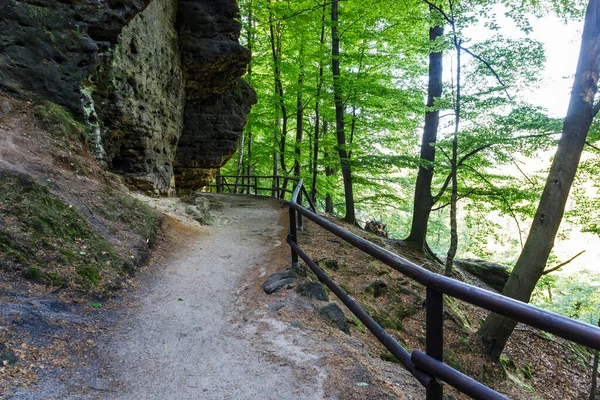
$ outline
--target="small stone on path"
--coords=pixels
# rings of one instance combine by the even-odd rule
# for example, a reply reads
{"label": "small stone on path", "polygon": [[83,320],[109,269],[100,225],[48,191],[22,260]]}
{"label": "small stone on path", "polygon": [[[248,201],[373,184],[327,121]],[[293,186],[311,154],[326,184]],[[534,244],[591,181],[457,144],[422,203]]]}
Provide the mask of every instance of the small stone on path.
{"label": "small stone on path", "polygon": [[285,287],[294,283],[300,279],[300,275],[289,269],[282,272],[274,273],[264,282],[262,286],[265,293],[270,294],[274,293],[280,290]]}

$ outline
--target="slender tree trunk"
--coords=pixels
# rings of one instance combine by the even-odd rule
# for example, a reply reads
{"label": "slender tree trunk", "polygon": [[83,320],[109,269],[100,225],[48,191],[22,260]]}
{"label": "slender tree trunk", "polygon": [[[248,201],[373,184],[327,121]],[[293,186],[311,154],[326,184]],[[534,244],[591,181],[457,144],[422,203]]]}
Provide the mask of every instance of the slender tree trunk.
{"label": "slender tree trunk", "polygon": [[[254,28],[253,7],[252,0],[249,0],[248,4],[249,8],[248,16],[247,42],[247,46],[251,57],[248,65],[247,74],[247,80],[252,84],[252,60],[254,36]],[[247,179],[246,193],[250,195],[250,187],[252,171],[252,142],[253,138],[252,125],[252,114],[250,114],[248,118],[247,127],[248,136],[247,145],[247,161],[246,159],[247,169],[246,171]]]}
{"label": "slender tree trunk", "polygon": [[[526,243],[503,291],[503,295],[528,303],[532,293],[543,272],[564,212],[569,193],[592,120],[597,112],[593,103],[597,88],[600,65],[600,13],[599,0],[590,0],[587,8],[579,57],[567,115],[564,122],[563,131]],[[480,330],[485,352],[493,359],[498,360],[501,353],[516,324],[514,320],[492,313],[485,320]]]}
{"label": "slender tree trunk", "polygon": [[451,239],[450,246],[447,255],[444,275],[450,276],[452,271],[454,259],[457,251],[458,243],[457,220],[457,201],[458,197],[457,174],[457,159],[458,133],[460,124],[461,100],[461,93],[460,89],[461,81],[461,47],[455,33],[454,37],[457,54],[457,60],[455,114],[455,126],[452,144],[451,171],[452,188],[451,189],[450,220],[451,231],[450,229]]}
{"label": "slender tree trunk", "polygon": [[[314,136],[313,159],[312,174],[311,197],[314,204],[316,204],[317,190],[318,155],[319,151],[320,107],[320,102],[324,71],[323,59],[321,58],[319,62],[319,72],[317,80],[317,89],[315,105],[315,127]],[[322,48],[325,42],[325,25],[326,5],[323,3],[322,11],[320,43]]]}
{"label": "slender tree trunk", "polygon": [[[304,115],[303,94],[304,72],[304,66],[301,65],[297,81],[298,85],[296,120],[296,125],[295,152],[294,169],[293,167],[295,177],[300,177],[301,167],[301,147],[303,136],[303,123]],[[303,45],[302,43],[299,58],[303,59]]]}
{"label": "slender tree trunk", "polygon": [[[436,144],[439,120],[439,110],[434,108],[436,99],[440,98],[442,94],[442,75],[443,71],[442,58],[442,52],[432,52],[429,56],[429,70],[428,87],[427,110],[425,116],[425,125],[421,145],[420,162],[415,190],[412,222],[410,234],[405,240],[414,243],[417,248],[425,249],[427,228],[429,217],[434,201],[431,191],[431,187],[434,169],[435,155],[435,148],[432,144]],[[432,43],[442,36],[444,31],[443,27],[437,26],[430,28],[429,33],[430,42]]]}
{"label": "slender tree trunk", "polygon": [[[356,128],[357,116],[357,109],[356,105],[352,105],[352,113],[350,131],[349,144],[351,148],[354,141],[354,137]],[[361,51],[357,73],[357,78],[361,73],[362,71],[365,49],[364,45],[361,49]],[[348,152],[348,159],[350,160],[352,157],[352,148]]]}
{"label": "slender tree trunk", "polygon": [[[284,92],[281,77],[280,63],[281,43],[280,23],[275,21],[275,16],[271,0],[268,0],[269,6],[269,28],[271,49],[273,61],[274,85],[274,93],[277,100],[279,110],[282,118],[276,117],[275,134],[276,145],[278,149],[274,151],[273,177],[279,176],[279,168],[277,164],[279,162],[285,174],[287,170],[285,163],[285,154],[288,114],[284,98]],[[272,182],[272,188],[275,192],[277,188],[276,177]]]}
{"label": "slender tree trunk", "polygon": [[216,176],[216,189],[217,193],[221,193],[223,192],[223,188],[221,176],[221,171],[220,167],[217,171]]}
{"label": "slender tree trunk", "polygon": [[318,157],[319,149],[319,130],[320,124],[319,117],[320,119],[319,110],[319,103],[318,99],[315,108],[315,121],[314,140],[313,144],[312,167],[311,197],[313,204],[316,204],[317,186]]}
{"label": "slender tree trunk", "polygon": [[[324,152],[324,159],[327,164],[326,165],[325,172],[328,183],[329,183],[329,178],[335,174],[335,169],[329,165],[329,160],[330,154],[326,149]],[[328,187],[328,191],[326,194],[325,205],[325,209],[326,213],[333,214],[333,203],[332,196],[330,192]],[[325,119],[323,122],[323,137],[327,137],[328,127],[328,123]]]}
{"label": "slender tree trunk", "polygon": [[332,67],[334,86],[334,98],[336,114],[336,130],[339,155],[344,185],[345,205],[345,221],[353,224],[356,222],[352,182],[352,174],[346,146],[346,141],[344,127],[344,108],[341,90],[340,73],[340,53],[339,38],[337,33],[338,15],[338,4],[339,0],[333,0],[331,5],[332,7]]}
{"label": "slender tree trunk", "polygon": [[[237,169],[234,192],[238,193],[238,188],[241,178],[242,188],[244,184],[244,178],[243,176],[245,172],[244,165],[245,138],[246,134],[251,138],[251,122],[249,118],[246,124],[245,132],[241,135],[238,147],[239,151],[238,158]],[[252,36],[253,24],[253,13],[252,0],[248,0],[248,19],[246,29],[247,47],[250,53],[250,60],[248,64],[246,80],[251,81],[252,67],[252,50],[253,40]]]}
{"label": "slender tree trunk", "polygon": [[251,128],[248,133],[247,153],[247,169],[246,173],[247,177],[247,182],[246,193],[250,195],[250,188],[252,172],[252,144],[253,136]]}
{"label": "slender tree trunk", "polygon": [[[588,400],[596,400],[597,390],[597,384],[599,360],[600,356],[600,351],[596,350],[595,349],[594,354],[592,372],[592,378],[590,394]],[[599,327],[600,325],[600,320],[599,318],[598,325]]]}
{"label": "slender tree trunk", "polygon": [[[240,177],[242,177],[243,171],[243,166],[245,143],[245,132],[240,137],[238,148],[238,158],[237,165],[235,182],[234,189],[234,193],[238,193],[238,189]],[[242,183],[243,185],[243,178]]]}

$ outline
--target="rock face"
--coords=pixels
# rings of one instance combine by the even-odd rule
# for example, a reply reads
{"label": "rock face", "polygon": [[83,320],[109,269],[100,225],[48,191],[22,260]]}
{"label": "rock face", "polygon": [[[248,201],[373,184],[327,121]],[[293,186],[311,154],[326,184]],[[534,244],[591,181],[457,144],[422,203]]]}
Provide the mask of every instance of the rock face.
{"label": "rock face", "polygon": [[184,116],[185,123],[175,161],[175,174],[176,184],[179,191],[190,191],[210,183],[219,168],[224,165],[235,151],[238,139],[246,122],[246,117],[256,100],[256,95],[250,85],[238,78],[243,74],[250,59],[250,52],[238,43],[240,24],[236,21],[237,7],[235,0],[191,0],[179,2],[177,24],[186,85],[187,99]]}
{"label": "rock face", "polygon": [[0,0],[0,89],[20,97],[49,100],[68,107],[90,126],[89,151],[106,167],[123,175],[129,184],[152,194],[172,194],[176,186],[183,191],[198,189],[209,182],[218,170],[234,153],[251,107],[257,100],[253,89],[241,79],[249,59],[249,52],[238,43],[240,29],[236,0],[59,0]]}
{"label": "rock face", "polygon": [[112,170],[125,176],[126,181],[144,191],[170,195],[175,188],[172,163],[177,149],[177,144],[183,128],[183,113],[185,102],[185,92],[181,62],[179,57],[178,36],[174,26],[177,10],[177,0],[153,0],[145,10],[137,15],[123,28],[112,56],[99,65],[87,81],[91,87],[92,97],[99,120],[104,154],[102,158]]}
{"label": "rock face", "polygon": [[32,99],[48,99],[77,111],[81,111],[81,94],[78,85],[105,52],[109,51],[116,42],[122,27],[147,6],[150,0],[99,0],[95,1],[75,0],[67,1],[45,0],[0,0],[0,89],[9,93]]}

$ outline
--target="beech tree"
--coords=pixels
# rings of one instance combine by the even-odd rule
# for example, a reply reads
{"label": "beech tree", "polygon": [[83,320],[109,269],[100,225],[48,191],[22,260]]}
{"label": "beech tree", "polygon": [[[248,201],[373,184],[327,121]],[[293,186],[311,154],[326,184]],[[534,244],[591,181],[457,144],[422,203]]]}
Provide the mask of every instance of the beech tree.
{"label": "beech tree", "polygon": [[[542,275],[564,213],[569,194],[592,121],[600,109],[600,103],[594,104],[600,70],[600,11],[599,0],[590,0],[586,9],[580,52],[571,97],[561,136],[532,225],[524,247],[504,289],[502,294],[528,303],[538,281]],[[493,359],[498,359],[517,323],[509,318],[493,313],[486,318],[479,331],[484,345],[485,352]]]}
{"label": "beech tree", "polygon": [[[432,46],[432,50],[429,55],[428,83],[425,122],[420,149],[420,159],[418,173],[414,192],[413,215],[410,233],[405,241],[414,243],[416,247],[425,251],[427,228],[430,213],[434,203],[433,195],[431,189],[435,159],[435,144],[437,140],[439,121],[439,107],[436,103],[442,95],[443,85],[442,79],[443,71],[443,54],[438,43],[443,36],[444,28],[440,26],[441,22],[434,20],[434,26],[429,28],[429,39]],[[436,13],[434,8],[430,7],[430,14]]]}
{"label": "beech tree", "polygon": [[[513,137],[518,140],[542,137],[534,134],[517,136],[520,132],[516,131],[488,134],[497,124],[496,118],[490,115],[504,116],[511,109],[524,111],[529,108],[508,94],[508,89],[522,89],[537,79],[539,67],[544,59],[543,50],[540,44],[530,40],[508,40],[497,34],[495,39],[469,45],[463,36],[462,29],[470,24],[479,15],[487,13],[484,5],[473,11],[473,6],[451,1],[442,3],[425,1],[429,6],[432,23],[438,27],[430,29],[430,40],[433,50],[430,55],[427,108],[424,130],[420,148],[421,154],[414,195],[413,212],[410,234],[404,239],[430,255],[434,256],[426,243],[427,227],[430,214],[435,204],[442,203],[436,209],[450,206],[451,241],[446,262],[446,275],[451,272],[453,259],[458,247],[457,202],[461,199],[472,199],[475,194],[481,201],[483,191],[469,186],[466,181],[473,181],[470,177],[478,175],[477,181],[484,181],[493,188],[495,179],[481,166],[473,168],[481,159],[480,155],[502,154],[508,147],[522,153],[510,143]],[[450,47],[456,54],[456,63],[451,62],[454,76],[452,84],[442,83],[442,49],[449,53]],[[440,110],[444,110],[446,117],[453,117],[452,126],[441,126],[442,141],[438,143]],[[538,126],[527,126],[528,131],[545,130],[549,122],[540,118]],[[441,41],[444,24],[451,28],[447,39]],[[453,88],[442,97],[443,85]],[[465,80],[461,78],[463,63],[467,68]],[[441,150],[443,157],[436,161],[436,149]],[[495,195],[501,192],[501,187],[494,187]],[[436,194],[431,191],[434,186],[440,187]],[[443,139],[451,131],[450,140]],[[520,112],[526,119],[530,118],[526,113]],[[440,176],[445,178],[438,184]],[[466,90],[463,94],[463,81]],[[522,14],[516,13],[515,19]]]}
{"label": "beech tree", "polygon": [[354,195],[352,184],[352,172],[348,152],[346,145],[346,137],[344,121],[345,115],[344,106],[342,96],[342,87],[340,81],[340,46],[337,26],[338,22],[338,0],[333,0],[331,5],[332,13],[332,64],[334,99],[335,103],[336,132],[338,148],[338,152],[340,159],[343,178],[344,189],[345,211],[344,221],[351,223],[356,223]]}

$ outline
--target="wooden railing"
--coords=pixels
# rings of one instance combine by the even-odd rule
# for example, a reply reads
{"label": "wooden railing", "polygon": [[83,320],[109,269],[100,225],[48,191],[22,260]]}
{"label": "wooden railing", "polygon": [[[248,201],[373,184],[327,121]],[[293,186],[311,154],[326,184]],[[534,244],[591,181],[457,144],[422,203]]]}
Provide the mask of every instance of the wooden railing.
{"label": "wooden railing", "polygon": [[[218,193],[242,193],[258,195],[268,195],[275,198],[284,200],[287,193],[291,194],[294,190],[286,188],[288,183],[298,184],[298,177],[282,176],[251,176],[217,175],[215,182],[205,186],[209,188],[215,188]],[[265,180],[269,183],[265,187]]]}
{"label": "wooden railing", "polygon": [[[348,231],[318,215],[312,205],[310,210],[302,206],[299,200],[306,191],[299,179],[290,199],[289,216],[290,229],[287,241],[291,248],[292,268],[299,268],[299,259],[303,260],[316,275],[403,365],[425,388],[427,400],[443,400],[443,390],[441,380],[474,399],[486,400],[507,399],[503,395],[443,363],[444,346],[443,335],[443,294],[447,295],[540,329],[596,350],[600,350],[600,328],[556,314],[498,294],[431,272],[380,247]],[[323,271],[299,246],[297,232],[303,216],[350,244],[426,287],[426,334],[425,353],[417,349],[410,352],[403,347],[391,336]]]}

